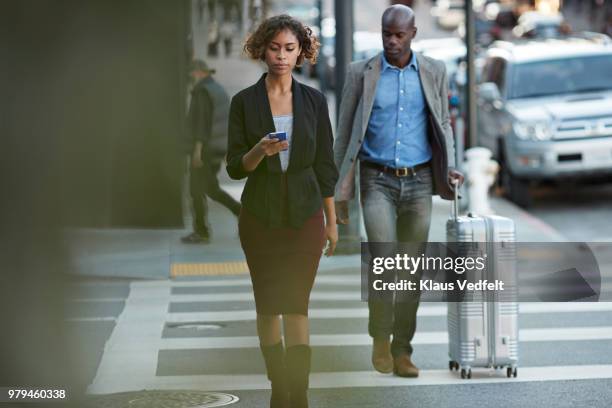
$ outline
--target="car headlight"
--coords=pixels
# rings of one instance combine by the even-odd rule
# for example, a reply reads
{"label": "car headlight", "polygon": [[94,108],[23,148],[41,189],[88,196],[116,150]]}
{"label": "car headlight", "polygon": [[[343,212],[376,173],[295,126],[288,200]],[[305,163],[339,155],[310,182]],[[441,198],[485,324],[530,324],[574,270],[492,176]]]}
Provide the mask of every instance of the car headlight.
{"label": "car headlight", "polygon": [[535,122],[514,122],[514,130],[516,135],[519,139],[526,140],[532,140],[537,141],[550,140],[552,136],[552,125],[550,121],[539,121]]}

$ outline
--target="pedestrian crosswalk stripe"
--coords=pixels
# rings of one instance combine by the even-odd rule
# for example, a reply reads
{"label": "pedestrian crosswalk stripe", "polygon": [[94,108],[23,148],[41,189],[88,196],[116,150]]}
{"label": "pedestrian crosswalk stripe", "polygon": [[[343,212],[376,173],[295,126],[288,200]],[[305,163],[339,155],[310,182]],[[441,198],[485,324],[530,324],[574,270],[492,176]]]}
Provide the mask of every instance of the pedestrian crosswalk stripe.
{"label": "pedestrian crosswalk stripe", "polygon": [[[205,303],[212,302],[216,303],[225,302],[247,302],[254,301],[254,297],[252,289],[246,289],[240,292],[222,292],[216,291],[213,293],[189,293],[185,294],[181,293],[172,293],[170,302],[179,304],[182,303]],[[359,301],[363,300],[361,296],[361,290],[358,288],[351,290],[329,291],[319,290],[315,287],[311,293],[310,298],[311,301],[336,301],[340,302],[351,301]],[[425,304],[429,303],[421,300],[421,304]]]}
{"label": "pedestrian crosswalk stripe", "polygon": [[[252,291],[236,293],[217,293],[195,294],[173,294],[171,297],[171,303],[211,302],[225,302],[254,301],[254,297]],[[340,291],[320,292],[314,291],[311,293],[310,300],[350,301],[361,301],[361,295],[360,291],[352,291]]]}
{"label": "pedestrian crosswalk stripe", "polygon": [[[357,387],[407,387],[437,385],[459,385],[471,386],[475,384],[492,383],[510,384],[514,383],[580,380],[612,379],[612,364],[595,365],[543,366],[519,367],[517,378],[506,378],[505,371],[498,371],[487,369],[474,369],[470,380],[461,379],[457,372],[451,372],[447,369],[421,370],[418,378],[403,378],[387,374],[380,374],[374,371],[330,372],[311,373],[310,378],[310,389]],[[89,391],[93,393],[111,393],[142,389],[196,389],[205,391],[254,390],[270,389],[270,382],[264,374],[237,374],[235,375],[200,375],[137,377],[127,383],[122,377],[107,377]]]}
{"label": "pedestrian crosswalk stripe", "polygon": [[[176,282],[162,281],[137,281],[131,283],[124,310],[117,318],[114,330],[106,344],[104,353],[93,382],[88,389],[90,393],[106,393],[144,389],[167,389],[192,388],[213,390],[264,389],[270,387],[266,375],[195,375],[157,376],[159,354],[161,350],[200,349],[204,352],[209,349],[257,347],[258,341],[256,336],[214,338],[161,338],[166,322],[202,322],[244,320],[255,320],[255,310],[238,311],[183,313],[170,313],[167,306],[177,299],[189,299],[188,295],[179,295],[170,293]],[[318,372],[311,375],[312,388],[330,388],[372,386],[380,387],[393,386],[472,384],[494,382],[507,383],[529,381],[581,380],[603,378],[612,378],[612,364],[606,365],[589,365],[537,367],[519,367],[519,378],[507,379],[504,372],[497,372],[490,370],[473,370],[472,381],[461,380],[456,372],[451,373],[447,370],[422,370],[419,379],[407,379],[379,374],[373,371],[339,372]],[[539,329],[524,329],[520,331],[520,342],[544,342],[612,340],[612,326],[598,327],[579,327]],[[527,314],[608,312],[612,310],[612,303],[520,303],[520,313]],[[371,341],[365,332],[360,334],[312,335],[311,342],[314,346],[353,345],[369,345]],[[328,319],[351,317],[368,318],[367,306],[364,302],[363,307],[349,308],[314,308],[310,310],[310,317]],[[414,344],[438,344],[445,349],[448,334],[442,331],[417,331]],[[434,316],[442,318],[446,316],[446,305],[442,303],[423,303],[419,309],[419,316]],[[324,279],[346,280],[347,276],[320,275]],[[220,286],[213,298],[224,295]],[[315,289],[312,295],[327,296]],[[246,282],[250,285],[250,279],[237,278]],[[189,282],[186,286],[194,286],[194,282]],[[348,294],[349,290],[336,292]]]}
{"label": "pedestrian crosswalk stripe", "polygon": [[[520,342],[556,341],[581,341],[612,340],[612,327],[571,327],[567,328],[523,329],[519,331]],[[160,344],[160,349],[167,350],[177,350],[254,348],[259,347],[259,340],[257,336],[237,336],[233,337],[203,337],[181,338],[163,338]],[[310,346],[368,346],[372,344],[372,339],[367,333],[359,334],[351,334],[317,335],[310,335]],[[411,343],[415,345],[424,345],[447,344],[449,334],[445,331],[417,331]]]}
{"label": "pedestrian crosswalk stripe", "polygon": [[[569,302],[565,303],[521,303],[518,311],[522,314],[545,313],[568,313],[585,312],[612,311],[612,302],[593,303],[579,302]],[[192,312],[170,313],[168,316],[168,322],[176,323],[185,322],[211,322],[255,320],[256,314],[254,310],[242,310],[236,311]],[[316,319],[357,318],[368,318],[368,309],[366,304],[363,308],[313,308],[309,309],[309,317]],[[446,316],[448,307],[444,304],[424,304],[419,307],[418,316]]]}
{"label": "pedestrian crosswalk stripe", "polygon": [[[192,281],[175,281],[171,282],[171,286],[177,288],[189,287],[196,292],[199,288],[203,289],[213,287],[238,287],[251,288],[252,286],[250,278],[237,278],[233,279],[216,279]],[[345,287],[360,290],[362,284],[361,275],[357,272],[353,274],[321,274],[316,277],[313,290],[328,285],[344,286]],[[545,285],[540,285],[530,284],[525,281],[521,281],[521,287],[524,288],[525,296],[536,297],[540,293],[545,293],[549,288]],[[607,300],[612,299],[612,282],[605,281],[598,286],[598,292],[602,295],[600,299]],[[220,272],[218,275],[223,276]]]}

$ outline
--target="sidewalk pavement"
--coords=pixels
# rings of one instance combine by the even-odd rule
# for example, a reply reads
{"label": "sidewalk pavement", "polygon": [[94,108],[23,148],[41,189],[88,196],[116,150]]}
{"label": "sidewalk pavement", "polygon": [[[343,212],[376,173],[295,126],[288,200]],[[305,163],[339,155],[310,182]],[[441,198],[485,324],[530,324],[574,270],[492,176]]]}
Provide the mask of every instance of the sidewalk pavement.
{"label": "sidewalk pavement", "polygon": [[[200,244],[182,244],[179,238],[190,231],[190,220],[186,217],[186,228],[165,230],[121,229],[85,229],[68,231],[66,236],[73,262],[72,273],[81,275],[139,279],[166,279],[172,276],[173,268],[180,266],[195,267],[201,271],[203,266],[208,265],[216,269],[221,266],[238,266],[245,261],[238,237],[237,220],[227,209],[214,202],[210,205],[209,220],[212,232],[212,242],[206,245]],[[547,242],[566,241],[565,237],[547,224],[504,199],[491,197],[491,206],[497,214],[514,219],[516,226],[518,242]],[[445,224],[450,215],[451,203],[434,196],[432,219],[429,242],[445,242]],[[321,270],[328,270],[351,267],[359,268],[360,254],[353,255],[337,255],[330,258],[323,257],[320,266]],[[244,183],[223,180],[222,187],[238,200]],[[205,275],[209,272],[194,272],[193,275]]]}
{"label": "sidewalk pavement", "polygon": [[[89,276],[141,279],[166,279],[172,276],[173,267],[182,266],[195,266],[201,270],[203,265],[213,265],[213,269],[242,268],[244,273],[244,258],[238,236],[237,221],[230,212],[216,203],[210,202],[209,222],[212,230],[212,241],[209,245],[195,244],[181,244],[180,237],[191,231],[191,220],[186,191],[184,197],[185,229],[72,229],[65,232],[65,243],[73,261],[70,273]],[[543,241],[566,241],[563,235],[538,219],[505,200],[492,197],[492,208],[496,213],[513,219],[516,224],[518,241],[526,242]],[[240,90],[257,81],[263,71],[262,65],[237,56],[227,58],[211,59],[208,64],[217,70],[215,77],[232,96]],[[451,204],[435,197],[429,242],[445,241],[445,225],[450,213]],[[340,255],[321,259],[321,269],[334,269],[360,265],[358,255]],[[223,168],[218,175],[222,187],[239,200],[244,181],[231,181]],[[330,100],[330,115],[334,118],[335,103]]]}

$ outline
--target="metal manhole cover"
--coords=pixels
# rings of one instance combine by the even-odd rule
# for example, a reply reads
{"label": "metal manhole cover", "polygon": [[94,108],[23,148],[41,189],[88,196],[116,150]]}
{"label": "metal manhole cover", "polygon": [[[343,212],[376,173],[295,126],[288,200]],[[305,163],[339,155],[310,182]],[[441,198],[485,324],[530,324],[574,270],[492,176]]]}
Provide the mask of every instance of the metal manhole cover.
{"label": "metal manhole cover", "polygon": [[92,397],[88,406],[90,408],[198,408],[219,407],[229,405],[238,402],[239,398],[230,394],[215,392],[194,391],[184,390],[178,390],[176,391],[142,391],[118,393]]}

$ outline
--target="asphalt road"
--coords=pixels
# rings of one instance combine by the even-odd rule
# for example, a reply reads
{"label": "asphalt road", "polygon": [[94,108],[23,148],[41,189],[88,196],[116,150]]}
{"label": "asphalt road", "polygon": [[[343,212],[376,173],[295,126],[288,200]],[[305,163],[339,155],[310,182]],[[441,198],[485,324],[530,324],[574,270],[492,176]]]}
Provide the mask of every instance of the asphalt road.
{"label": "asphalt road", "polygon": [[534,188],[534,204],[527,210],[532,214],[548,223],[563,234],[570,240],[584,242],[612,242],[612,228],[610,228],[610,220],[612,220],[612,183],[587,184],[589,183],[566,182],[553,186]]}
{"label": "asphalt road", "polygon": [[73,368],[79,372],[72,377],[78,380],[72,387],[80,393],[85,392],[89,384],[93,381],[105,349],[106,343],[115,328],[117,318],[123,311],[126,299],[130,292],[130,280],[73,277],[69,287],[68,295],[65,301],[65,313],[64,330],[70,343],[68,348],[72,355],[72,361],[76,362]]}
{"label": "asphalt road", "polygon": [[[520,320],[521,340],[518,379],[507,379],[503,372],[475,368],[472,380],[461,380],[458,374],[448,371],[445,305],[422,303],[416,335],[414,361],[423,370],[419,379],[405,379],[375,373],[369,364],[370,340],[367,335],[367,308],[360,300],[359,278],[352,269],[320,271],[313,293],[311,305],[311,328],[313,351],[311,405],[318,407],[429,407],[466,406],[474,404],[530,407],[589,406],[609,406],[612,394],[612,304],[590,303],[561,307],[557,304],[523,304]],[[224,391],[237,395],[241,400],[237,406],[264,407],[268,395],[263,363],[257,345],[253,300],[247,276],[231,277],[205,277],[165,281],[90,281],[77,283],[68,316],[77,350],[82,354],[84,382],[91,382],[90,392],[109,393],[132,389],[190,389]],[[126,368],[108,370],[119,361]]]}

